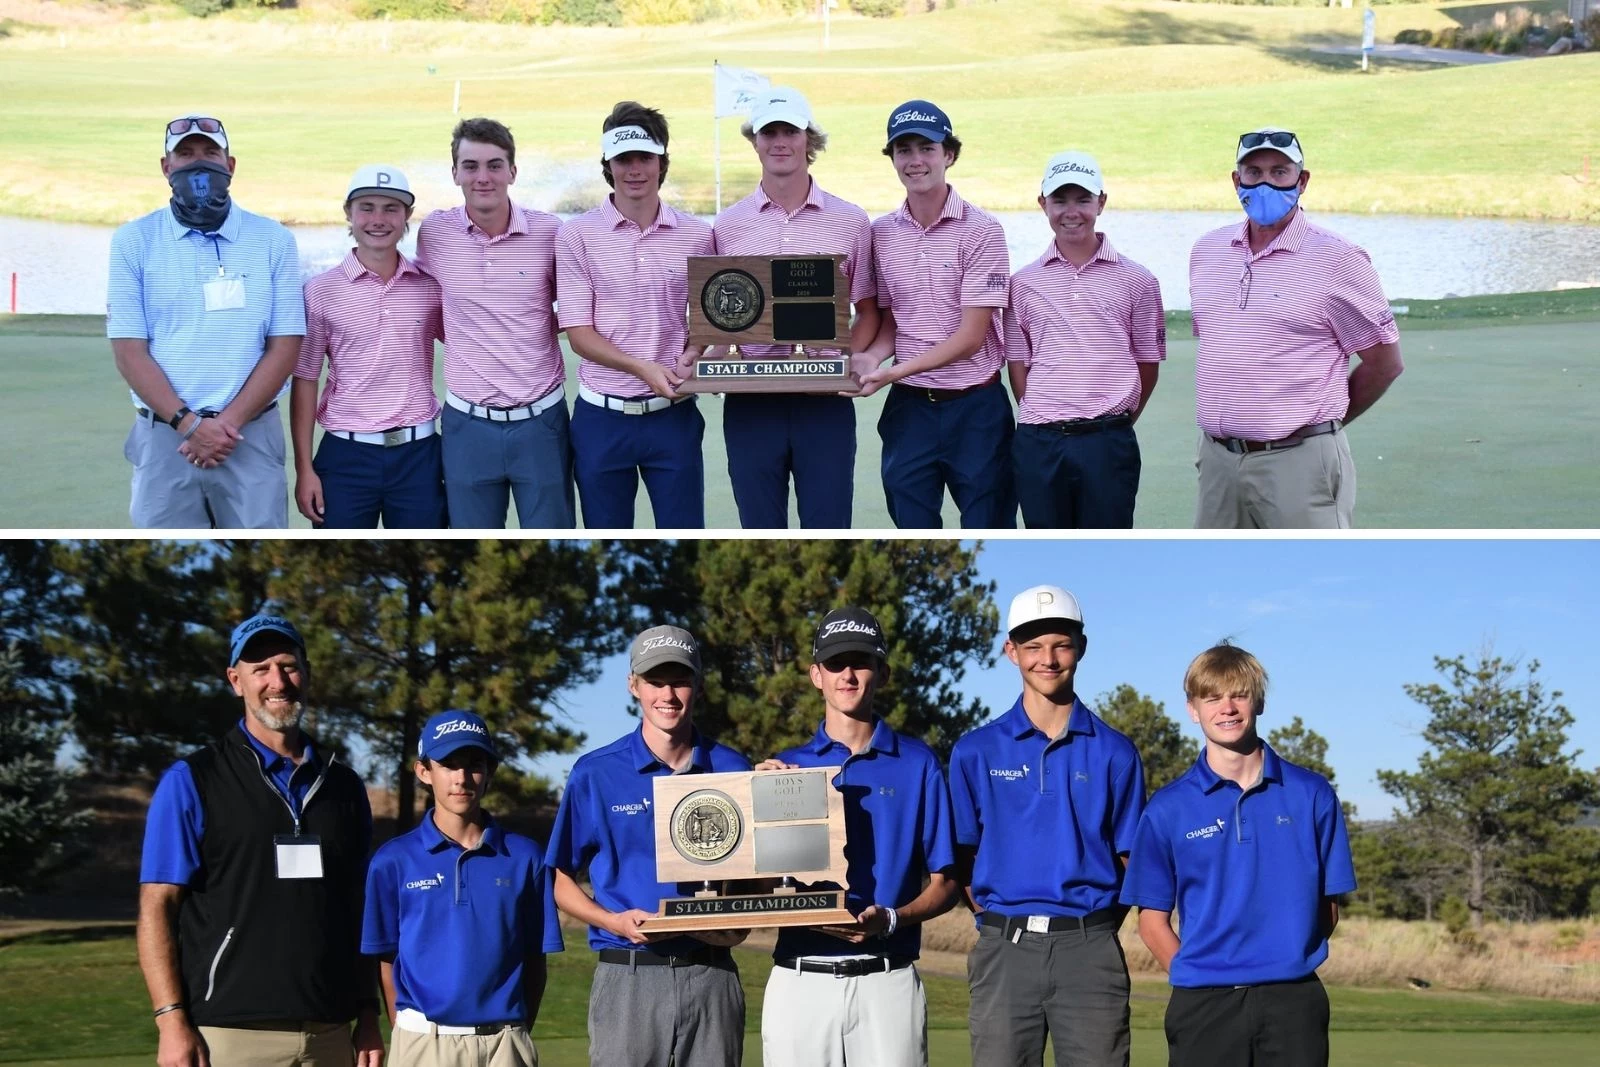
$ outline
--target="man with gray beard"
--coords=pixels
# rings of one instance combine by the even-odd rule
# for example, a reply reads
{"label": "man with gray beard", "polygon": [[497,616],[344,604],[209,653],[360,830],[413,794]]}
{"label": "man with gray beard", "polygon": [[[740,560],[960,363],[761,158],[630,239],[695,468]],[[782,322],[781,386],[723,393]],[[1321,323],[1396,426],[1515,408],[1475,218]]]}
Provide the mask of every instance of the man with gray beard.
{"label": "man with gray beard", "polygon": [[226,680],[243,702],[244,716],[221,739],[175,763],[160,780],[148,813],[141,868],[138,951],[159,1034],[159,1067],[292,1067],[333,1064],[379,1067],[384,1053],[377,1022],[377,982],[373,961],[359,954],[365,871],[373,825],[364,784],[355,772],[300,729],[309,672],[304,642],[294,625],[279,616],[257,615],[233,629]]}

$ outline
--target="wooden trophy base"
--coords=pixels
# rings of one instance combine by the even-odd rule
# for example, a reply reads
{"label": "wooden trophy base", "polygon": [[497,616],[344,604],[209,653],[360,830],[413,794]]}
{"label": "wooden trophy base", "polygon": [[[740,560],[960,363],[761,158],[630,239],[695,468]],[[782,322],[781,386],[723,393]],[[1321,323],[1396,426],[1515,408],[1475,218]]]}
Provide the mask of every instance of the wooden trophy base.
{"label": "wooden trophy base", "polygon": [[661,900],[661,915],[641,922],[638,929],[645,933],[671,933],[710,930],[853,924],[857,919],[844,907],[844,890],[803,891],[740,895],[712,895]]}

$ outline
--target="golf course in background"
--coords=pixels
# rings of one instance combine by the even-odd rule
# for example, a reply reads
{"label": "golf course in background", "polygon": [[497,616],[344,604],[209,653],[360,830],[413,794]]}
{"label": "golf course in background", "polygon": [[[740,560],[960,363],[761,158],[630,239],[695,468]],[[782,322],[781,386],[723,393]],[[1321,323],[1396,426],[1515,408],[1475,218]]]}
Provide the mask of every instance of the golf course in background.
{"label": "golf course in background", "polygon": [[[1600,290],[1593,289],[1436,301],[1404,301],[1401,340],[1407,372],[1377,406],[1352,427],[1349,438],[1358,468],[1357,526],[1396,528],[1593,528],[1600,522]],[[121,451],[133,419],[128,394],[112,363],[102,318],[94,316],[0,316],[0,364],[9,369],[10,413],[3,427],[7,523],[16,527],[75,528],[127,527],[130,469]],[[1186,313],[1169,315],[1169,355],[1153,397],[1137,427],[1144,462],[1135,525],[1179,529],[1192,526],[1195,500],[1194,343]],[[880,481],[876,421],[884,396],[858,400],[854,527],[890,527]],[[721,398],[700,398],[707,425],[704,444],[708,527],[737,527],[721,430]],[[648,503],[641,489],[636,517],[640,528],[650,525]],[[948,501],[943,522],[948,529],[959,522]],[[309,526],[290,503],[291,526]],[[575,390],[569,350],[568,393]]]}
{"label": "golf course in background", "polygon": [[[47,1067],[146,1067],[153,1059],[155,1036],[129,924],[61,929],[0,939],[0,1063]],[[1565,1067],[1594,1062],[1594,1049],[1600,1046],[1600,1006],[1497,995],[1339,988],[1330,988],[1332,1062],[1367,1067],[1504,1067]],[[587,1066],[586,1011],[593,956],[584,946],[582,930],[567,929],[567,952],[551,955],[549,984],[535,1035],[543,1067]],[[966,980],[925,970],[931,1067],[969,1065]],[[1131,999],[1133,1067],[1157,1067],[1167,1061],[1161,1023],[1169,988],[1162,982],[1136,978]],[[759,1067],[762,992],[770,964],[765,952],[736,950],[747,997],[746,1066]]]}
{"label": "golf course in background", "polygon": [[[1231,6],[1151,0],[995,0],[894,19],[836,18],[826,52],[815,17],[732,19],[702,24],[608,29],[460,23],[357,21],[330,5],[311,0],[296,10],[242,10],[200,21],[163,6],[37,27],[14,23],[0,39],[0,204],[7,215],[116,224],[163,204],[167,195],[157,170],[160,125],[174,113],[201,105],[225,119],[241,165],[234,192],[246,206],[291,223],[337,222],[348,176],[360,164],[387,160],[410,174],[423,210],[460,202],[448,176],[453,85],[460,80],[462,115],[487,114],[509,123],[519,140],[517,198],[551,210],[589,207],[603,195],[596,150],[601,120],[616,100],[634,98],[664,110],[673,124],[667,198],[701,213],[713,209],[712,61],[746,67],[805,91],[832,142],[814,171],[825,188],[880,213],[903,195],[880,147],[889,109],[910,97],[931,97],[949,112],[965,149],[950,177],[966,198],[991,210],[1032,208],[1043,161],[1065,146],[1091,150],[1104,166],[1112,208],[1235,209],[1228,178],[1236,134],[1269,121],[1296,129],[1308,151],[1309,210],[1540,217],[1600,221],[1600,134],[1600,53],[1451,68],[1383,61],[1363,75],[1357,58],[1316,53],[1316,45],[1360,42],[1361,6]],[[1379,41],[1401,31],[1471,24],[1513,4],[1380,5]],[[725,203],[752,188],[758,172],[733,118],[721,121]],[[1565,8],[1558,0],[1529,0],[1533,12]]]}

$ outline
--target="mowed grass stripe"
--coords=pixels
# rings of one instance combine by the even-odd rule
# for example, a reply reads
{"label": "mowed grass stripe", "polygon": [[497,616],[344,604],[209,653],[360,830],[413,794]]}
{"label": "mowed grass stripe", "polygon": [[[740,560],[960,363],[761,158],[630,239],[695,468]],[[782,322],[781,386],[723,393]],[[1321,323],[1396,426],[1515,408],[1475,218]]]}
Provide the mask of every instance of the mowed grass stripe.
{"label": "mowed grass stripe", "polygon": [[[510,123],[521,138],[522,192],[533,199],[601,196],[594,143],[601,117],[615,100],[632,96],[664,109],[675,122],[669,196],[695,210],[709,210],[713,197],[710,65],[713,59],[757,69],[805,89],[834,140],[817,173],[826,186],[878,212],[898,202],[901,189],[879,151],[888,108],[911,96],[932,96],[950,111],[967,148],[952,176],[967,197],[991,209],[1029,208],[1042,159],[1069,142],[1099,153],[1116,206],[1138,208],[1230,208],[1231,138],[1267,118],[1292,124],[1305,137],[1314,178],[1307,203],[1320,210],[1526,215],[1600,220],[1600,182],[1582,182],[1583,153],[1600,141],[1600,111],[1550,103],[1584,98],[1600,71],[1600,55],[1421,72],[1380,62],[1377,75],[1359,75],[1350,60],[1309,53],[1310,43],[1358,35],[1359,12],[1340,9],[1174,5],[1156,0],[1004,1],[895,20],[840,19],[830,52],[820,51],[816,25],[787,19],[717,26],[577,31],[451,24],[397,24],[390,52],[379,51],[378,25],[320,24],[293,12],[184,23],[177,41],[171,19],[76,34],[69,50],[32,37],[0,39],[0,88],[13,121],[0,130],[0,194],[13,214],[115,223],[161,204],[163,189],[155,173],[159,125],[197,77],[211,83],[216,110],[227,117],[243,167],[236,189],[241,203],[287,221],[334,222],[349,171],[376,158],[428,169],[422,207],[455,202],[447,177],[451,84],[461,78],[464,112],[492,114]],[[725,201],[747,192],[758,174],[732,120],[723,121]],[[1446,8],[1384,7],[1384,29],[1453,24]],[[129,58],[155,39],[182,50],[183,83],[175,83],[171,58]],[[1485,101],[1507,120],[1486,128]]]}

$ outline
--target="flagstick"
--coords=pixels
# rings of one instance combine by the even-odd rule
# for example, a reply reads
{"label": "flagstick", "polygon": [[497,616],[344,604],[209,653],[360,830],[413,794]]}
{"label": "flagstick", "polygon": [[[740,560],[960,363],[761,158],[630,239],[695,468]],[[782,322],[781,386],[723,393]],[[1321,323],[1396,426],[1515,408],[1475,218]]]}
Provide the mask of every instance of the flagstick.
{"label": "flagstick", "polygon": [[715,200],[715,208],[716,214],[720,214],[722,203],[722,187],[720,167],[720,123],[717,113],[718,109],[716,68],[719,64],[714,59],[713,86],[713,114],[714,148]]}

